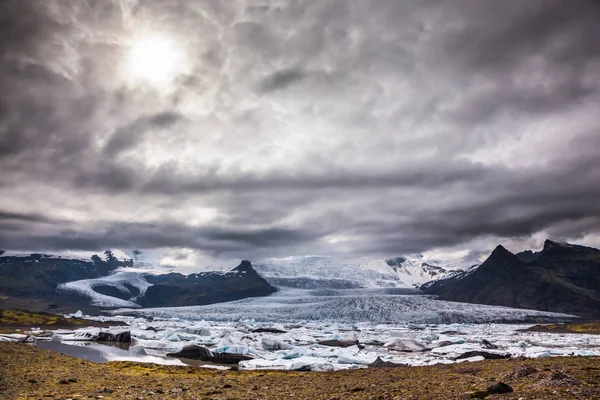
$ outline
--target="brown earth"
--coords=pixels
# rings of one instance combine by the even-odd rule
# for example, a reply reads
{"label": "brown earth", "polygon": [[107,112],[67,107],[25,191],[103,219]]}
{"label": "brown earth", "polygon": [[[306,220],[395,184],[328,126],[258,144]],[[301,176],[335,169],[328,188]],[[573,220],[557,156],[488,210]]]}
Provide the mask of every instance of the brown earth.
{"label": "brown earth", "polygon": [[593,334],[597,335],[600,334],[600,322],[584,322],[582,323],[563,324],[543,325],[536,325],[532,327],[522,330],[524,331],[535,332],[554,333],[558,333],[565,334],[563,333],[582,334]]}
{"label": "brown earth", "polygon": [[0,333],[13,333],[19,331],[25,331],[30,330],[35,327],[44,330],[69,329],[76,329],[89,326],[102,327],[116,326],[125,324],[117,322],[106,323],[77,318],[66,318],[61,315],[42,312],[35,312],[16,309],[12,309],[4,310],[0,309]]}
{"label": "brown earth", "polygon": [[180,399],[328,399],[469,399],[475,392],[485,390],[491,380],[500,380],[513,387],[514,393],[490,395],[487,399],[600,399],[600,360],[594,357],[558,358],[530,360],[520,359],[485,361],[476,363],[388,369],[365,369],[328,373],[265,371],[218,371],[189,367],[162,366],[127,362],[113,362],[105,364],[96,364],[24,344],[0,342],[0,400],[129,399],[137,400]]}

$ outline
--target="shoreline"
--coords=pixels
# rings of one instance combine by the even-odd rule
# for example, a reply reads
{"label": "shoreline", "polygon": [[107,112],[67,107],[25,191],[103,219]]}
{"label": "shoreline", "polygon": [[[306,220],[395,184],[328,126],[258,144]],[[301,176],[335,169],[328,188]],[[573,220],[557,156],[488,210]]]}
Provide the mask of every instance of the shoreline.
{"label": "shoreline", "polygon": [[515,392],[486,398],[519,399],[563,399],[600,397],[600,367],[598,357],[561,357],[542,359],[526,359],[492,360],[462,364],[386,369],[362,369],[332,372],[250,371],[218,371],[186,366],[166,366],[128,362],[113,362],[98,364],[20,343],[2,343],[0,345],[0,397],[7,400],[87,398],[106,399],[180,399],[184,398],[243,399],[395,399],[468,399],[478,391],[483,391],[493,378],[511,386]]}

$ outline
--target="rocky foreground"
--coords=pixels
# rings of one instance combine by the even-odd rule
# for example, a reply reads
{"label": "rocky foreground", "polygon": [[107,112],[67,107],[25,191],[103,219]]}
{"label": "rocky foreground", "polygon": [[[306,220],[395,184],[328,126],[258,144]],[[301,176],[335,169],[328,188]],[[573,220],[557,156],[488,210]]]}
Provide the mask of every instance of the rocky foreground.
{"label": "rocky foreground", "polygon": [[[21,343],[0,343],[0,398],[8,400],[20,399],[107,399],[285,399],[468,399],[473,398],[508,399],[600,399],[600,360],[596,357],[497,360],[463,364],[418,367],[365,369],[330,373],[320,373],[265,371],[218,371],[188,367],[179,367],[117,362],[97,364],[66,356]],[[501,394],[490,394],[494,388],[511,388],[512,392]],[[507,387],[493,383],[502,381]]]}

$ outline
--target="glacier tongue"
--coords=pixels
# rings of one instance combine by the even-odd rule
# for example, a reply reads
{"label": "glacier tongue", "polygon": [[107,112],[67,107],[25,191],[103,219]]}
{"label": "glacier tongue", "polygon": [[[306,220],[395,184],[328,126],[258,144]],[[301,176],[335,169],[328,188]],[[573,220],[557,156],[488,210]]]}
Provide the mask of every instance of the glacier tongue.
{"label": "glacier tongue", "polygon": [[230,321],[249,320],[268,322],[316,321],[334,321],[348,323],[358,322],[385,323],[481,323],[498,322],[503,323],[538,322],[575,319],[573,316],[522,309],[451,302],[436,300],[429,296],[417,295],[395,295],[387,293],[389,289],[329,290],[306,290],[285,288],[268,297],[249,298],[232,302],[200,306],[179,307],[132,310],[119,310],[112,312],[147,317],[175,317],[196,320]]}

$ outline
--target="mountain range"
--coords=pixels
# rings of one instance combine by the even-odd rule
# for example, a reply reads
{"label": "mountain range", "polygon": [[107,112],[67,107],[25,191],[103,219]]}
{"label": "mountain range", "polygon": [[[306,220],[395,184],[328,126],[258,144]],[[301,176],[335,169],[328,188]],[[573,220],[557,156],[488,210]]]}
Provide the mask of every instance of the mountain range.
{"label": "mountain range", "polygon": [[134,260],[122,252],[107,250],[102,256],[94,255],[89,259],[64,257],[38,253],[13,255],[0,253],[0,308],[18,307],[36,310],[72,311],[76,309],[84,309],[128,307],[156,307],[210,304],[218,302],[235,300],[255,296],[266,296],[277,290],[256,273],[249,261],[244,261],[238,266],[227,272],[207,272],[199,274],[185,275],[174,273],[157,273],[151,269],[134,268]]}
{"label": "mountain range", "polygon": [[457,275],[478,266],[467,263],[454,263],[443,260],[431,259],[423,255],[414,255],[383,259],[355,261],[345,261],[323,256],[288,257],[281,259],[272,259],[267,262],[257,263],[254,269],[271,284],[275,286],[311,289],[346,289],[369,288],[409,288],[416,289],[424,283]]}
{"label": "mountain range", "polygon": [[600,250],[593,248],[546,240],[542,251],[538,252],[529,251],[513,254],[502,246],[498,246],[481,266],[469,272],[422,285],[421,289],[426,293],[438,295],[440,299],[466,303],[472,303],[523,308],[572,314],[590,318],[600,318]]}
{"label": "mountain range", "polygon": [[542,251],[537,252],[529,251],[514,254],[499,245],[481,265],[467,263],[455,264],[418,255],[359,262],[343,262],[327,257],[294,257],[259,263],[253,267],[249,261],[242,261],[240,265],[228,271],[210,271],[184,275],[164,270],[159,271],[137,254],[131,257],[117,249],[87,258],[70,258],[37,253],[22,255],[0,252],[0,308],[19,307],[38,310],[50,309],[69,311],[74,308],[169,307],[210,304],[272,294],[279,287],[322,289],[403,288],[414,294],[423,293],[436,296],[440,299],[458,302],[513,307],[572,314],[590,318],[600,318],[600,250],[592,248],[547,240]]}

